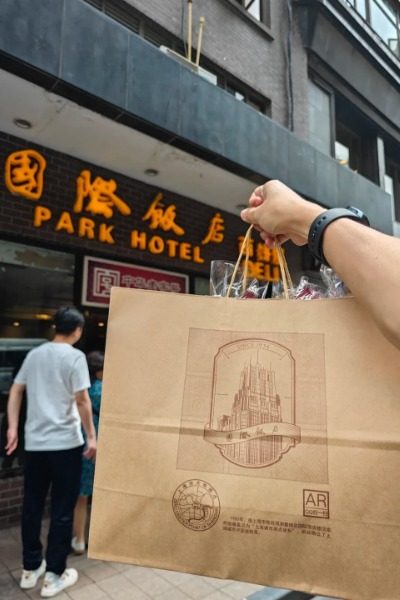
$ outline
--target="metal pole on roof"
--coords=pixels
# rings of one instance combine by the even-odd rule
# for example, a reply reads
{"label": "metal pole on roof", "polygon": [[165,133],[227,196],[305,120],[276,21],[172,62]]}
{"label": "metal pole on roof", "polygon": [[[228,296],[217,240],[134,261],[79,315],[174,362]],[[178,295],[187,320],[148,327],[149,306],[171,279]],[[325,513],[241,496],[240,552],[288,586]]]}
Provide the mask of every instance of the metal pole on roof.
{"label": "metal pole on roof", "polygon": [[188,0],[188,54],[187,58],[191,63],[192,57],[192,0]]}
{"label": "metal pole on roof", "polygon": [[205,23],[205,19],[204,17],[200,17],[199,24],[198,39],[197,48],[196,61],[196,65],[199,66],[201,49],[202,43],[202,39],[203,31]]}

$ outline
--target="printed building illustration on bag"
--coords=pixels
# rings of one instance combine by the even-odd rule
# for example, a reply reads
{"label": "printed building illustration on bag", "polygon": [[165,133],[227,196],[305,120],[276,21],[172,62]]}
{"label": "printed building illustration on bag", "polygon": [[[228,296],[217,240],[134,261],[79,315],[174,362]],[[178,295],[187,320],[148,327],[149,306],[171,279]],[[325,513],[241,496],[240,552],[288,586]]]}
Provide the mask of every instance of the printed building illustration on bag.
{"label": "printed building illustration on bag", "polygon": [[[262,339],[245,339],[226,344],[220,348],[214,360],[213,383],[210,423],[206,425],[204,436],[205,440],[214,444],[224,458],[237,465],[250,468],[266,467],[275,463],[300,441],[300,429],[295,423],[294,364],[294,360],[289,349],[275,342]],[[225,411],[230,401],[230,411]]]}

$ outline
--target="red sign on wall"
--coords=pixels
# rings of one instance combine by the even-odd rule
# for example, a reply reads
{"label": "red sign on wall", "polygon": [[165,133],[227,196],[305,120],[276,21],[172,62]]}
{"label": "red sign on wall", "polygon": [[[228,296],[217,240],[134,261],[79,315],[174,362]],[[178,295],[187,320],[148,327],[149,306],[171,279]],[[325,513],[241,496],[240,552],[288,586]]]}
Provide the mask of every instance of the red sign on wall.
{"label": "red sign on wall", "polygon": [[188,292],[188,275],[161,270],[136,266],[104,259],[99,259],[85,256],[84,261],[82,296],[82,305],[101,307],[109,305],[111,288],[116,287],[136,288],[181,293]]}

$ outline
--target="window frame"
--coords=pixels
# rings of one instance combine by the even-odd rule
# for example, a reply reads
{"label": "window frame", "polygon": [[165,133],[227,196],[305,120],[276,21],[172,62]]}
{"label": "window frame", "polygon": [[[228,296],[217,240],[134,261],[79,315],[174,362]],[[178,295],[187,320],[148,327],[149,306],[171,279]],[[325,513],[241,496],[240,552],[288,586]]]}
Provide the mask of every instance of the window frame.
{"label": "window frame", "polygon": [[269,28],[271,23],[271,4],[270,0],[259,0],[260,4],[260,20],[253,16],[249,11],[255,0],[234,0],[242,9],[248,17],[252,19],[256,22],[264,25]]}
{"label": "window frame", "polygon": [[[346,2],[368,25],[371,29],[379,38],[385,46],[399,61],[400,59],[400,6],[396,4],[391,0],[383,0],[383,4],[387,3],[393,10],[395,17],[394,21],[389,13],[389,9],[387,10],[381,5],[379,0],[362,0],[365,2],[366,16],[364,17],[363,13],[358,10],[358,3],[361,0],[346,0]],[[374,4],[378,10],[380,10],[387,20],[393,25],[397,32],[397,38],[391,38],[387,40],[381,36],[379,32],[375,29],[372,23],[371,12],[371,5]],[[397,40],[397,51],[392,48],[388,42],[393,40]]]}
{"label": "window frame", "polygon": [[[349,150],[349,159],[347,167],[352,171],[361,174],[363,170],[362,159],[362,139],[359,133],[350,128],[349,126],[344,124],[340,121],[336,120],[335,127],[335,141],[341,144]],[[338,160],[335,153],[334,158]]]}
{"label": "window frame", "polygon": [[385,174],[392,178],[393,182],[393,200],[394,218],[396,222],[400,222],[400,163],[396,162],[387,156],[385,156]]}
{"label": "window frame", "polygon": [[[308,74],[309,80],[323,91],[329,95],[330,101],[330,130],[331,134],[330,147],[330,156],[336,160],[335,144],[337,141],[346,144],[341,140],[345,137],[352,142],[348,145],[350,154],[349,169],[354,170],[373,183],[379,184],[379,174],[377,170],[377,162],[375,143],[376,137],[380,135],[380,129],[370,116],[366,115],[360,106],[350,100],[335,84],[324,79],[321,75],[310,69]],[[351,120],[343,113],[343,109],[351,111]],[[357,157],[357,164],[354,166],[354,158],[357,154],[361,159]],[[364,151],[360,151],[360,144]]]}
{"label": "window frame", "polygon": [[333,87],[328,83],[322,79],[316,74],[312,72],[309,72],[308,77],[311,82],[318,87],[329,96],[330,114],[330,156],[335,159],[336,124],[336,118],[335,95],[335,91]]}

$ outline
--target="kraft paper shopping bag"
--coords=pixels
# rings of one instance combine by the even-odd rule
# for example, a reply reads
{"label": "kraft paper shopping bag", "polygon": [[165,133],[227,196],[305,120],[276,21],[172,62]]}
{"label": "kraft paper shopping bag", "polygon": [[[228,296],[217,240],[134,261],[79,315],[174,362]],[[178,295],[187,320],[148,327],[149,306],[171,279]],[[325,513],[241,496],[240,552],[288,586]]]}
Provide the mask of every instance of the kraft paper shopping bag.
{"label": "kraft paper shopping bag", "polygon": [[89,551],[92,557],[294,589],[351,599],[392,600],[399,598],[400,580],[400,367],[400,353],[386,341],[357,302],[350,298],[315,300],[307,303],[294,300],[238,300],[113,288],[111,300]]}

